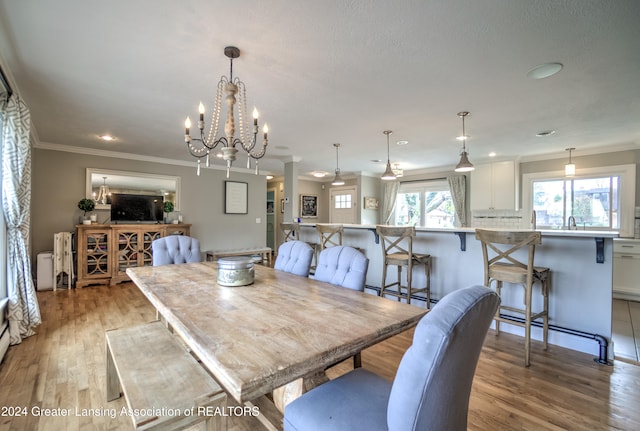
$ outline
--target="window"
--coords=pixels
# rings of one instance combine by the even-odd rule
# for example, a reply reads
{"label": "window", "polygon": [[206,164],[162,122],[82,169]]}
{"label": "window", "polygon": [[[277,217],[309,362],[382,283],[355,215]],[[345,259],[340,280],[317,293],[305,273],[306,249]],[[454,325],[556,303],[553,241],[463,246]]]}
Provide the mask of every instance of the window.
{"label": "window", "polygon": [[401,184],[396,198],[395,219],[395,225],[404,226],[410,226],[414,225],[418,226],[434,228],[449,228],[454,227],[455,211],[447,180],[432,180],[430,181],[425,181],[406,183]]}
{"label": "window", "polygon": [[574,217],[577,229],[596,230],[619,230],[621,236],[633,236],[634,230],[635,182],[635,164],[595,168],[588,168],[578,171],[576,177],[568,178],[561,172],[549,172],[523,175],[523,210],[536,210],[537,227],[543,229],[567,229],[569,217]]}
{"label": "window", "polygon": [[618,193],[620,176],[609,176],[605,177],[533,181],[533,208],[536,212],[538,227],[560,228],[567,227],[569,217],[574,216],[576,225],[585,229],[607,229],[611,230],[620,228],[619,219],[620,210]]}
{"label": "window", "polygon": [[350,209],[352,206],[352,195],[350,194],[337,194],[339,195],[335,195],[335,208],[338,209]]}

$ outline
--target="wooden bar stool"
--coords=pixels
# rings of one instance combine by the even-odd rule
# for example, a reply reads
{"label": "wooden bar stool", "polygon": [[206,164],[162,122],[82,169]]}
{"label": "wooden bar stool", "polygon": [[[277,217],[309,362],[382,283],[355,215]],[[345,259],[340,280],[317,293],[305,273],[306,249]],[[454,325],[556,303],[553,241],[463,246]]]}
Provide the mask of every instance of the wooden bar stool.
{"label": "wooden bar stool", "polygon": [[[426,302],[427,308],[430,308],[430,286],[431,256],[428,254],[419,254],[413,252],[413,239],[416,234],[415,227],[405,227],[385,226],[377,225],[376,231],[380,239],[384,257],[382,280],[380,292],[380,296],[384,297],[385,294],[397,297],[399,302],[401,298],[406,298],[408,304],[410,304],[412,295],[416,293],[426,292]],[[426,286],[422,288],[415,288],[412,284],[412,269],[415,264],[424,265],[426,280]],[[397,281],[387,284],[386,278],[387,274],[387,267],[390,265],[397,265]],[[406,267],[407,273],[407,282],[404,287],[401,283],[402,267]],[[397,287],[397,291],[386,291],[392,287]],[[407,294],[402,293],[404,288]]]}
{"label": "wooden bar stool", "polygon": [[[500,297],[503,282],[524,286],[524,308],[501,305],[497,311],[494,319],[496,323],[496,335],[499,334],[500,322],[511,324],[525,328],[525,366],[530,366],[530,354],[531,322],[541,318],[543,323],[543,347],[545,351],[548,346],[548,301],[550,268],[534,266],[535,246],[541,244],[541,233],[533,231],[499,231],[476,229],[476,239],[481,241],[484,262],[485,286],[489,287],[492,281],[496,282],[496,292]],[[537,280],[541,285],[541,292],[543,296],[543,310],[535,313],[532,310],[532,297],[533,285]],[[505,315],[501,315],[501,310],[524,315],[524,322],[512,319]],[[515,251],[527,248],[527,263],[514,257]]]}
{"label": "wooden bar stool", "polygon": [[319,235],[320,242],[319,245],[319,251],[321,251],[328,247],[335,246],[342,246],[343,234],[344,229],[342,224],[317,224],[316,229]]}
{"label": "wooden bar stool", "polygon": [[280,228],[282,233],[284,237],[283,242],[299,240],[299,225],[296,223],[280,223]]}

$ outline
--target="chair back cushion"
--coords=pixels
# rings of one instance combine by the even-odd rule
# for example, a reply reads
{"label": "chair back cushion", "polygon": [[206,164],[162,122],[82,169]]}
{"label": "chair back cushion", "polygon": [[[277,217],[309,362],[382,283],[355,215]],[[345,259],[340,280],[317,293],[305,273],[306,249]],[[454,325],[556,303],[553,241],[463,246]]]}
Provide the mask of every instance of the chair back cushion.
{"label": "chair back cushion", "polygon": [[200,245],[199,240],[188,236],[180,235],[170,235],[165,237],[157,239],[152,242],[152,247],[153,257],[152,262],[154,266],[170,264],[175,264],[199,262],[201,261]]}
{"label": "chair back cushion", "polygon": [[274,265],[274,269],[306,277],[308,276],[313,255],[313,249],[304,241],[286,241],[279,247],[277,257]]}
{"label": "chair back cushion", "polygon": [[369,259],[356,249],[348,246],[335,246],[326,248],[319,255],[314,278],[317,280],[326,282],[343,287],[360,291],[364,290],[367,271],[369,263]]}
{"label": "chair back cushion", "polygon": [[484,286],[472,286],[449,293],[420,321],[416,327],[412,345],[403,356],[392,387],[387,412],[387,425],[390,430],[466,430],[468,407],[471,385],[483,342],[500,301],[497,294]]}

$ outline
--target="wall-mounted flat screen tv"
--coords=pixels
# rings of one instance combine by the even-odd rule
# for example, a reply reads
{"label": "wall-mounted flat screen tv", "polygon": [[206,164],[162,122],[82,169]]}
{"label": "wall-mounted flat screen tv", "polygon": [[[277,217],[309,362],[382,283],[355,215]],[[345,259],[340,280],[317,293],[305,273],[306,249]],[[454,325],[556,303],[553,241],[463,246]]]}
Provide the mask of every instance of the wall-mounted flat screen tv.
{"label": "wall-mounted flat screen tv", "polygon": [[154,222],[161,223],[163,220],[163,206],[164,208],[163,196],[111,193],[111,222]]}

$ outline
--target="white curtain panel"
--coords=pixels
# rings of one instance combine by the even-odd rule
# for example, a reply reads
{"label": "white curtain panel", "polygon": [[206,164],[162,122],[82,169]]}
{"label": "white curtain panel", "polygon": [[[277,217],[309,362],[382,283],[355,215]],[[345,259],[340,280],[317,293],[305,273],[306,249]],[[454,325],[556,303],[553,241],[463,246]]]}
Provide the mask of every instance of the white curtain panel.
{"label": "white curtain panel", "polygon": [[30,221],[31,177],[31,155],[29,138],[30,130],[30,114],[28,108],[15,93],[8,100],[4,96],[0,102],[0,115],[2,115],[2,186],[3,190],[2,207],[7,229],[7,275],[9,306],[8,315],[11,345],[21,343],[22,339],[35,334],[33,328],[42,323],[32,276],[29,246]]}
{"label": "white curtain panel", "polygon": [[396,202],[396,198],[400,185],[399,181],[396,180],[392,181],[383,181],[383,187],[381,211],[382,218],[381,221],[384,224],[390,224],[391,218],[395,209]]}
{"label": "white curtain panel", "polygon": [[448,176],[448,181],[456,215],[457,225],[461,227],[467,227],[466,212],[466,176],[461,175]]}

